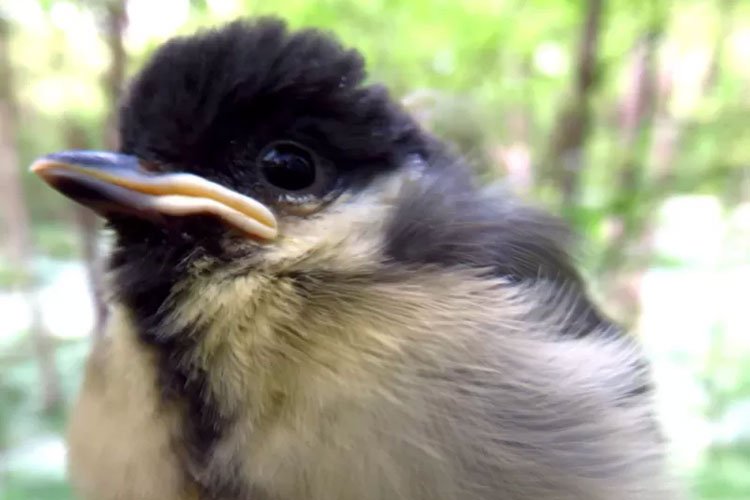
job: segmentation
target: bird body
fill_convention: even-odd
[[[88,358],[83,385],[70,417],[67,439],[68,443],[68,473],[77,495],[84,499],[133,499],[198,500],[196,490],[185,479],[185,474],[172,445],[173,441],[178,438],[180,423],[175,409],[170,409],[161,403],[154,355],[140,343],[123,309],[113,309],[107,337]]]
[[[121,110],[122,151],[115,156],[69,153],[43,158],[33,169],[54,187],[105,216],[117,238],[110,265],[113,312],[107,339],[92,355],[69,430],[70,474],[77,491],[87,500],[132,499],[259,500],[636,500],[674,498],[665,463],[665,445],[653,412],[649,368],[637,343],[596,310],[566,253],[567,233],[557,220],[506,196],[476,188],[466,163],[421,129],[378,86],[364,85],[360,57],[314,29],[290,34],[281,22],[265,19],[178,39],[161,48],[133,84]]]
[[[634,344],[626,340],[553,340],[559,333],[555,324],[539,323],[537,332],[528,331],[527,307],[518,297],[545,291],[503,289],[505,285],[457,273],[452,276],[420,276],[411,282],[372,283],[362,292],[360,283],[342,283],[338,294],[286,324],[268,323],[313,335],[334,335],[334,343],[298,346],[278,343],[269,329],[266,337],[249,315],[245,324],[217,321],[215,333],[236,331],[254,345],[252,350],[225,351],[225,356],[253,352],[245,358],[225,359],[215,353],[202,353],[223,369],[205,368],[218,376],[210,381],[217,400],[229,402],[220,412],[238,416],[210,452],[189,465],[198,483],[184,482],[182,464],[169,440],[180,437],[179,409],[160,403],[151,353],[139,345],[132,330],[113,331],[110,354],[87,381],[70,430],[70,460],[75,484],[92,498],[193,498],[202,485],[219,492],[215,498],[512,499],[594,499],[667,498],[657,433],[650,419],[648,400],[628,401],[627,394],[641,383],[637,373],[627,369],[639,360]],[[271,305],[281,295],[277,289],[262,290],[248,285],[269,299],[258,298],[263,316],[288,316],[288,309]],[[344,297],[357,321],[346,325],[355,331],[343,331],[330,324],[330,316],[348,312],[338,308]],[[222,308],[228,319],[247,306],[228,296]],[[456,323],[449,341],[441,329]],[[435,297],[446,306],[438,311],[431,309]],[[288,295],[290,309],[299,307],[299,301]],[[509,314],[497,319],[499,305]],[[361,304],[379,307],[362,311]],[[363,295],[352,300],[352,289]],[[446,291],[437,298],[434,289]],[[592,370],[600,376],[591,381]]]

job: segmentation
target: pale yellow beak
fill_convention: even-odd
[[[196,175],[184,173],[153,173],[144,168],[137,158],[121,154],[86,151],[70,151],[42,157],[33,163],[31,170],[54,188],[66,196],[104,215],[108,213],[127,213],[145,218],[156,218],[160,215],[178,216],[195,215],[212,215],[233,228],[251,237],[263,240],[273,240],[278,234],[276,217],[266,206],[254,199]]]

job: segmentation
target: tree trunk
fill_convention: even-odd
[[[504,177],[514,192],[520,196],[525,197],[532,191],[534,179],[532,161],[532,131],[533,127],[531,107],[531,97],[528,90],[524,93],[506,114],[505,119],[506,123],[507,137],[504,144],[497,145],[492,148],[491,154],[496,165],[503,168]],[[508,71],[512,72],[514,79],[525,82],[529,81],[531,70],[531,57],[527,55],[510,67]]]
[[[104,35],[110,57],[109,68],[103,80],[103,87],[109,108],[105,121],[103,143],[108,150],[118,150],[117,108],[125,77],[127,60],[124,45],[124,31],[127,23],[126,10],[126,0],[111,0],[106,3],[103,15]],[[93,332],[95,343],[103,338],[108,311],[104,293],[104,260],[99,248],[97,237],[101,227],[98,217],[88,209],[81,207],[75,207],[75,217],[81,236],[84,259],[94,308],[95,322]],[[69,147],[77,149],[85,149],[89,147],[84,134],[72,123],[67,131]]]
[[[43,398],[42,405],[44,412],[53,412],[61,406],[62,396],[58,380],[56,365],[54,343],[44,328],[41,316],[41,306],[37,296],[32,264],[34,250],[31,235],[31,221],[24,194],[17,147],[17,112],[13,87],[13,78],[9,47],[11,35],[9,22],[0,17],[0,190],[0,206],[4,215],[5,251],[9,263],[19,276],[18,284],[28,298],[31,307],[32,321],[30,335],[39,367]]]
[[[644,185],[645,173],[653,141],[657,85],[655,62],[655,52],[661,32],[661,24],[657,24],[637,43],[633,54],[627,91],[622,101],[620,111],[621,150],[622,156],[616,175],[617,181],[610,206],[612,232],[600,263],[600,275],[607,284],[612,302],[618,305],[616,315],[627,326],[634,323],[640,312],[640,288],[643,275],[650,257],[650,232],[647,217],[643,216],[642,206],[650,194]]]
[[[599,62],[599,40],[602,22],[603,0],[588,0],[586,4],[585,17],[582,35],[577,53],[574,78],[570,97],[558,116],[557,121],[552,133],[544,175],[543,184],[549,184],[555,188],[564,215],[572,217],[579,193],[580,175],[584,167],[583,155],[585,144],[589,134],[591,114],[590,105],[591,95],[596,85]]]
[[[99,218],[94,212],[87,208],[73,203],[72,208],[75,222],[80,236],[81,250],[89,286],[94,314],[94,324],[92,332],[95,342],[99,341],[104,335],[108,309],[105,298],[104,285],[104,260],[99,248],[98,237],[100,230]],[[71,149],[90,149],[91,145],[82,127],[73,120],[65,122],[65,134],[66,146]]]
[[[110,63],[104,84],[104,88],[108,101],[110,111],[107,120],[105,134],[105,144],[108,149],[115,150],[119,147],[117,116],[117,109],[120,97],[125,80],[127,61],[127,56],[124,45],[124,34],[127,24],[127,0],[110,0],[106,5],[105,21],[106,39],[108,49],[110,56]]]
[[[0,191],[0,204],[2,208],[4,240],[4,250],[10,262],[14,264],[25,263],[30,253],[30,220],[25,204],[17,148],[16,125],[16,112],[12,84],[11,64],[9,50],[10,28],[7,21],[0,18]]]
[[[627,249],[627,244],[638,230],[637,204],[643,203],[644,188],[643,182],[645,166],[649,155],[655,110],[656,74],[654,66],[654,58],[658,37],[658,33],[649,33],[637,44],[633,53],[628,90],[622,101],[620,109],[620,130],[622,158],[616,173],[617,182],[610,208],[614,215],[614,225],[616,229],[609,243],[602,262],[602,272],[618,267]]]

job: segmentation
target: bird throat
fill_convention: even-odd
[[[162,404],[177,408],[181,421],[181,430],[176,435],[174,447],[185,467],[186,481],[197,484],[202,492],[201,498],[214,499],[235,493],[240,487],[234,484],[223,484],[202,474],[213,451],[231,424],[232,418],[222,410],[210,387],[206,369],[197,362],[202,340],[207,334],[205,325],[175,321],[180,315],[180,299],[174,294],[179,282],[177,276],[161,273],[145,277],[140,282],[140,286],[118,286],[121,301],[130,312],[140,342],[156,354],[157,365],[156,369]],[[116,280],[129,282],[134,279],[126,267],[115,272]]]

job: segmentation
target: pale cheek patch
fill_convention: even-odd
[[[364,191],[354,195],[346,194],[317,214],[308,217],[282,220],[279,230],[280,235],[275,244],[264,247],[263,256],[265,271],[274,273],[299,270],[335,270],[342,273],[372,270],[382,260],[386,225],[393,214],[395,205],[404,192],[408,192],[409,184],[417,179],[420,174],[417,167],[405,169],[374,183]]]

